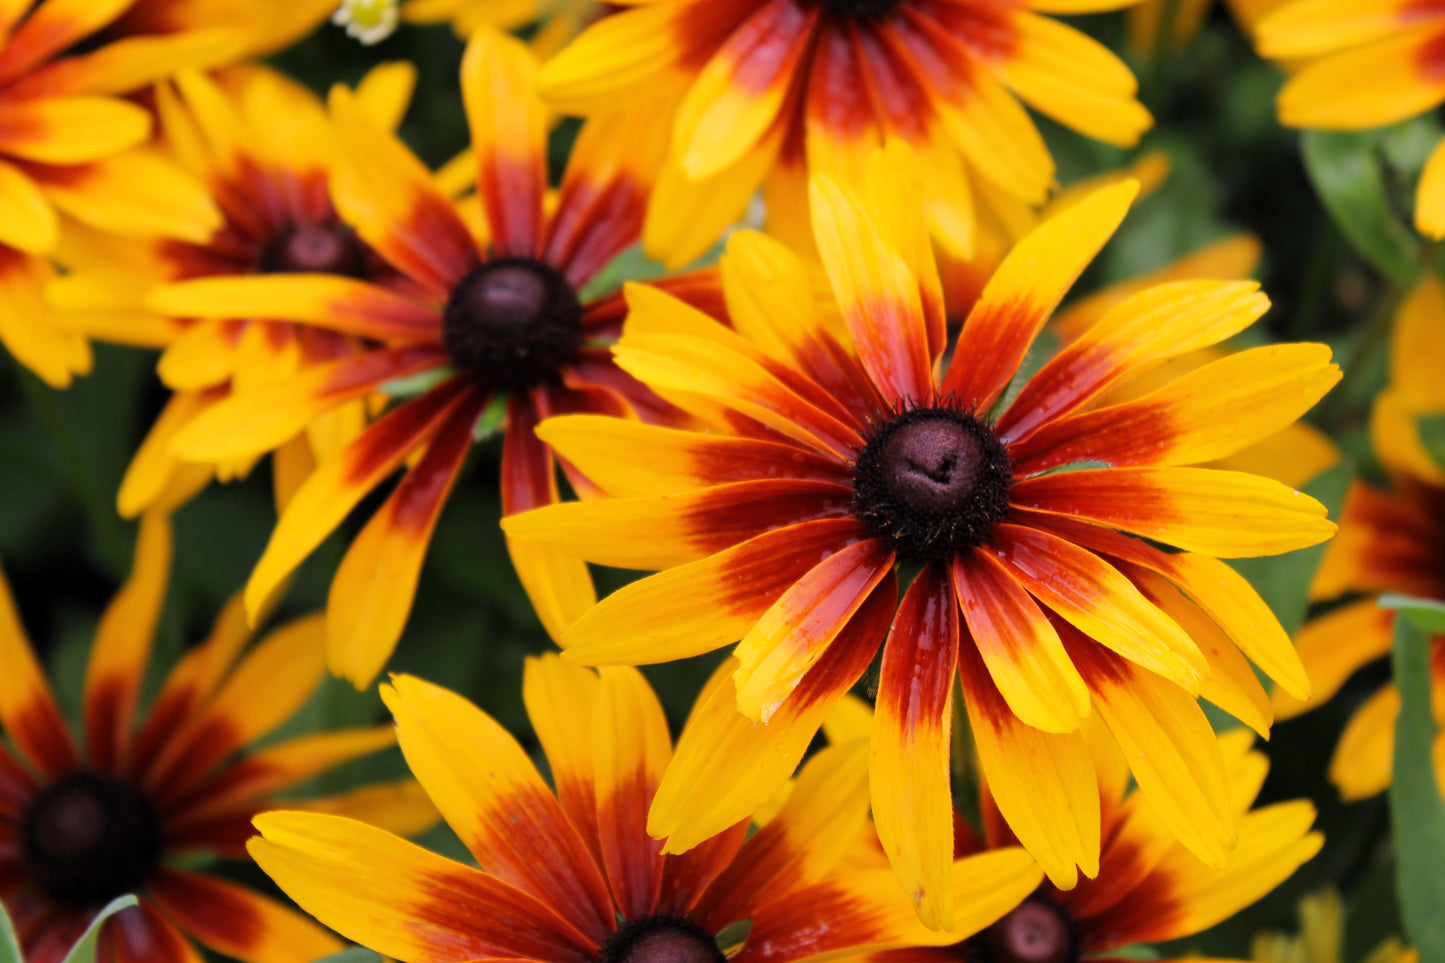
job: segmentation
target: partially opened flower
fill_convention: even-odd
[[[948,763],[953,684],[960,679],[986,775],[1013,830],[1062,888],[1098,871],[1099,799],[1079,724],[1094,712],[1125,749],[1142,790],[1183,843],[1211,864],[1223,864],[1236,838],[1223,766],[1196,694],[1266,731],[1268,703],[1241,651],[1291,691],[1308,687],[1290,642],[1260,598],[1221,558],[1269,554],[1320,542],[1334,531],[1321,504],[1270,479],[1187,466],[1223,456],[1277,431],[1309,408],[1339,377],[1324,345],[1279,345],[1233,354],[1130,403],[1097,407],[1098,398],[1126,377],[1247,328],[1268,306],[1252,282],[1195,281],[1161,285],[1127,299],[1012,392],[1009,385],[1051,312],[1124,216],[1135,188],[1131,181],[1094,192],[1027,236],[1003,262],[966,321],[941,377],[944,319],[913,169],[901,147],[875,158],[869,177],[871,208],[824,176],[811,184],[816,238],[841,318],[817,310],[804,264],[761,234],[734,233],[721,267],[732,330],[657,290],[634,285],[618,364],[711,427],[702,433],[578,415],[553,419],[538,433],[614,498],[554,506],[502,521],[512,536],[565,547],[600,564],[664,571],[619,590],[573,624],[562,638],[567,657],[594,664],[661,662],[737,641],[735,673],[703,698],[652,809],[649,829],[679,852],[736,820],[785,780],[831,705],[863,674],[883,641],[872,770],[872,806],[885,849],[928,922],[946,927],[952,902],[946,870],[951,826]],[[895,613],[901,571],[914,576]]]
[[[99,958],[120,963],[193,963],[199,956],[189,940],[249,963],[303,963],[339,949],[338,941],[299,914],[258,893],[196,869],[217,858],[244,859],[250,819],[275,805],[281,792],[342,763],[392,745],[395,735],[384,727],[315,734],[247,751],[300,708],[324,677],[320,618],[314,616],[283,625],[243,656],[249,637],[238,599],[222,611],[209,638],[189,652],[165,678],[147,712],[140,712],[141,691],[170,566],[170,531],[164,517],[144,518],[131,578],[105,611],[92,649],[82,698],[82,738],[72,737],[17,617],[8,588],[0,578],[0,719],[9,744],[0,747],[0,895],[15,922],[27,963],[58,963],[101,907],[117,896],[134,892],[141,901],[103,923]],[[383,815],[400,831],[418,831],[434,820],[434,811],[403,788],[359,790],[364,810]],[[287,805],[349,811],[348,799],[288,801]]]
[[[225,219],[212,231],[197,223],[198,241],[113,239],[71,232],[59,252],[70,273],[48,289],[49,298],[70,324],[95,339],[165,348],[157,370],[173,394],[134,457],[117,495],[119,512],[131,517],[153,506],[174,507],[216,476],[225,481],[251,470],[257,455],[214,462],[183,464],[170,449],[170,440],[200,414],[232,394],[271,384],[307,368],[361,352],[364,339],[391,335],[394,327],[345,312],[345,295],[361,281],[408,293],[416,288],[366,245],[339,216],[328,189],[340,149],[322,104],[308,91],[267,68],[248,66],[209,75],[187,71],[154,89],[160,136],[180,166],[202,183]],[[274,473],[282,496],[294,490],[316,460],[331,456],[365,426],[362,400],[315,419],[278,446]],[[254,282],[281,275],[287,287],[306,274],[307,290],[332,296],[338,316],[335,327],[325,329],[272,320],[257,312],[228,281],[241,275]],[[358,87],[357,100],[379,124],[393,127],[405,110],[415,73],[410,65],[392,64],[374,69]],[[222,278],[218,288],[192,284],[180,298],[151,292],[159,283]],[[213,314],[193,322],[197,304]]]
[[[765,187],[770,230],[793,220],[806,224],[806,176],[821,171],[848,181],[861,177],[868,154],[889,137],[912,143],[927,171],[929,224],[940,240],[963,257],[971,251],[977,195],[996,191],[1015,204],[1040,205],[1053,183],[1054,161],[1022,102],[1086,135],[1124,146],[1133,145],[1152,119],[1135,98],[1136,80],[1122,61],[1093,39],[1038,12],[1080,12],[1125,7],[1135,0],[1007,3],[967,0],[642,0],[592,26],[547,64],[542,78],[547,99],[560,110],[588,115],[621,110],[648,114],[670,129],[671,148],[649,211],[645,240],[650,252],[670,265],[687,264],[738,218],[759,186]]]
[[[1356,670],[1391,654],[1395,614],[1376,605],[1380,593],[1399,593],[1428,599],[1445,599],[1445,468],[1431,457],[1420,438],[1418,418],[1445,414],[1445,388],[1439,376],[1445,361],[1445,284],[1430,274],[1409,294],[1398,315],[1392,341],[1389,383],[1377,397],[1371,422],[1375,453],[1390,475],[1388,488],[1359,478],[1351,484],[1341,513],[1339,538],[1328,547],[1310,590],[1314,600],[1345,602],[1307,623],[1297,636],[1298,649],[1314,688],[1308,701],[1277,691],[1273,700],[1280,716],[1294,716],[1333,697]],[[1343,731],[1329,769],[1329,777],[1348,801],[1385,791],[1391,784],[1396,717],[1401,703],[1398,689],[1389,681],[1357,708]],[[1432,682],[1437,720],[1445,721],[1445,635],[1432,640]],[[1436,736],[1433,752],[1437,780],[1445,793],[1445,732]]]
[[[502,427],[502,510],[511,514],[558,498],[555,458],[532,431],[550,413],[580,411],[656,418],[667,406],[614,367],[605,344],[617,331],[623,309],[620,296],[582,297],[585,285],[639,234],[648,189],[647,158],[656,153],[659,135],[645,118],[589,125],[581,132],[553,206],[546,195],[546,114],[535,92],[535,60],[522,43],[484,29],[470,43],[462,66],[462,84],[477,155],[481,211],[476,235],[409,149],[372,122],[348,90],[333,89],[332,108],[341,145],[331,188],[341,217],[400,277],[380,283],[357,278],[278,274],[178,282],[156,295],[174,312],[228,318],[241,302],[256,316],[297,320],[319,331],[367,335],[365,349],[221,401],[175,435],[171,450],[186,460],[215,462],[258,455],[280,444],[343,404],[404,383],[423,385],[313,473],[284,512],[247,589],[247,608],[254,612],[365,496],[406,464],[406,475],[352,545],[333,583],[328,609],[329,658],[333,671],[365,686],[381,670],[407,620],[430,535],[475,438]],[[557,633],[593,601],[593,589],[583,563],[512,542],[512,560],[546,627]],[[708,275],[678,279],[677,290],[694,290],[707,301],[714,284]],[[571,472],[573,486],[586,489],[585,478]]]
[[[1262,56],[1299,61],[1278,97],[1280,122],[1292,127],[1332,130],[1360,130],[1384,127],[1432,110],[1445,100],[1445,7],[1419,0],[1291,0],[1258,23],[1254,38]],[[1443,140],[1429,157],[1420,180],[1415,207],[1415,224],[1421,232],[1437,240],[1445,235],[1445,144]]]
[[[1320,849],[1324,836],[1310,830],[1316,816],[1312,803],[1300,799],[1251,809],[1269,767],[1266,755],[1249,749],[1254,735],[1238,728],[1220,737],[1219,746],[1230,776],[1231,804],[1239,819],[1239,843],[1226,868],[1207,866],[1175,841],[1141,792],[1126,792],[1128,769],[1112,746],[1098,745],[1095,753],[1105,839],[1098,876],[1066,891],[1046,883],[1007,915],[969,939],[947,947],[926,947],[880,952],[867,957],[873,963],[1073,963],[1134,958],[1127,948],[1188,937],[1215,925],[1267,895]],[[981,794],[984,831],[981,841],[964,825],[956,850],[961,856],[1015,843],[985,789]]]
[[[482,868],[443,858],[353,819],[276,811],[255,820],[261,836],[248,845],[255,860],[297,903],[346,937],[405,963],[449,963],[485,959],[555,963],[784,963],[946,938],[923,929],[888,869],[835,874],[845,847],[867,820],[867,746],[825,748],[806,764],[783,808],[751,836],[746,816],[686,854],[667,856],[645,830],[647,808],[673,752],[661,706],[640,673],[619,667],[593,673],[549,656],[528,661],[523,682],[526,707],[553,773],[555,794],[511,734],[461,696],[412,677],[397,676],[381,692],[396,718],[399,743],[414,773]],[[1033,889],[1042,875],[1023,849],[1008,847],[950,864],[961,891],[960,931],[969,934],[1000,917]]]

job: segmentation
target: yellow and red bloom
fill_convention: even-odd
[[[546,196],[546,113],[535,92],[536,61],[523,44],[489,29],[472,38],[463,63],[462,85],[476,149],[481,216],[470,225],[402,143],[371,122],[347,90],[332,90],[332,108],[342,148],[332,175],[332,194],[343,219],[400,276],[396,284],[296,274],[176,282],[159,291],[164,303],[200,316],[226,317],[238,298],[258,316],[293,319],[318,329],[368,335],[365,350],[219,402],[173,437],[172,450],[185,460],[216,461],[257,455],[296,435],[319,416],[401,380],[430,376],[435,383],[392,409],[312,474],[287,507],[247,588],[247,608],[254,612],[363,497],[406,463],[406,475],[351,547],[335,578],[328,606],[329,658],[333,671],[363,686],[375,677],[394,648],[410,610],[426,545],[476,434],[504,425],[501,507],[506,515],[557,500],[556,459],[533,432],[541,418],[564,411],[660,418],[668,406],[614,366],[606,345],[619,329],[624,306],[618,295],[586,300],[578,293],[613,257],[638,238],[648,191],[647,161],[661,137],[644,118],[588,125],[580,134],[554,204]],[[557,634],[596,598],[584,563],[513,541],[509,545],[517,571],[547,629]],[[711,303],[711,274],[677,279],[673,286]],[[575,488],[588,491],[587,479],[564,465]]]
[[[913,168],[886,153],[869,170],[870,209],[827,177],[812,182],[815,233],[839,316],[817,309],[804,264],[776,242],[744,231],[733,235],[721,267],[732,330],[652,288],[630,286],[628,326],[616,350],[619,365],[712,428],[706,434],[579,415],[550,420],[538,433],[613,498],[554,506],[502,521],[512,536],[564,547],[601,564],[663,571],[616,592],[573,624],[561,639],[569,657],[596,664],[659,662],[707,651],[741,638],[734,675],[702,701],[655,802],[648,828],[680,852],[746,813],[787,777],[827,711],[867,668],[884,637],[872,771],[872,804],[884,847],[928,921],[946,926],[951,900],[944,871],[951,829],[948,772],[952,685],[960,677],[986,775],[1013,830],[1062,888],[1098,871],[1099,807],[1080,722],[1094,711],[1126,749],[1139,784],[1183,843],[1210,863],[1222,864],[1236,838],[1222,764],[1197,694],[1266,732],[1269,702],[1240,651],[1292,691],[1309,686],[1290,642],[1261,599],[1221,558],[1274,553],[1322,541],[1335,530],[1319,503],[1270,479],[1187,466],[1221,457],[1277,431],[1308,409],[1339,377],[1324,345],[1282,345],[1236,353],[1132,402],[1097,407],[1100,396],[1130,376],[1245,329],[1268,305],[1253,282],[1190,281],[1158,286],[1127,299],[1008,395],[1019,365],[1065,292],[1122,220],[1136,187],[1131,181],[1093,192],[1027,236],[1000,266],[967,319],[943,375],[944,314]],[[918,571],[895,613],[900,562]]]
[[[1038,12],[1079,12],[1119,8],[1135,0],[1037,0],[1001,3],[979,0],[643,0],[589,28],[543,69],[544,93],[557,109],[589,115],[620,109],[670,117],[671,147],[650,207],[644,240],[652,255],[672,265],[687,263],[708,247],[763,185],[771,230],[805,223],[806,176],[821,171],[855,184],[870,152],[890,137],[912,143],[928,173],[928,221],[937,237],[960,257],[972,250],[977,194],[1000,193],[1012,204],[1041,205],[1053,184],[1054,160],[1020,101],[1089,136],[1124,146],[1133,145],[1152,120],[1135,98],[1136,80],[1121,61],[1095,40]]]
[[[299,914],[253,891],[191,868],[208,856],[243,860],[251,817],[276,805],[278,793],[342,763],[392,745],[395,736],[386,726],[318,734],[245,751],[298,710],[324,676],[321,621],[316,615],[281,626],[242,657],[249,638],[238,599],[223,610],[210,636],[170,671],[146,713],[139,712],[141,687],[168,577],[171,550],[169,522],[154,514],[143,519],[132,577],[106,610],[91,651],[82,704],[82,740],[72,737],[17,617],[8,587],[0,577],[0,720],[9,744],[0,747],[0,896],[16,925],[27,963],[58,963],[104,904],[124,893],[138,894],[141,902],[104,922],[100,958],[121,963],[192,963],[200,958],[188,939],[250,963],[304,962],[340,948],[337,940]],[[402,792],[392,809],[392,824],[417,832],[435,819]],[[299,803],[346,810],[344,798]]]
[[[1333,697],[1357,669],[1391,654],[1395,614],[1376,605],[1379,593],[1400,593],[1420,598],[1445,599],[1445,469],[1431,457],[1420,438],[1418,418],[1445,414],[1445,389],[1438,375],[1445,360],[1445,284],[1430,274],[1411,293],[1400,309],[1393,337],[1389,383],[1375,401],[1371,428],[1376,455],[1389,474],[1389,488],[1358,478],[1351,484],[1341,513],[1339,538],[1327,548],[1310,590],[1313,600],[1345,602],[1307,623],[1297,636],[1298,651],[1310,676],[1313,692],[1307,701],[1276,691],[1273,702],[1280,717],[1294,716]],[[1395,721],[1400,705],[1399,691],[1388,682],[1359,706],[1347,724],[1330,765],[1329,776],[1346,800],[1363,799],[1389,788],[1392,777]],[[1432,699],[1437,720],[1445,723],[1445,635],[1432,640]],[[1445,793],[1445,733],[1443,729],[1433,745],[1436,778]]]
[[[836,873],[845,845],[867,821],[867,746],[826,748],[807,763],[788,799],[764,827],[750,835],[746,816],[686,854],[665,855],[645,830],[648,808],[673,750],[662,708],[641,674],[628,667],[589,671],[548,656],[528,660],[524,680],[525,704],[554,776],[555,795],[516,740],[486,714],[453,692],[404,675],[381,688],[397,722],[398,741],[415,776],[484,870],[451,861],[355,820],[304,813],[271,812],[255,820],[261,836],[248,845],[253,858],[298,904],[350,939],[406,963],[451,963],[479,959],[572,963],[724,963],[718,937],[747,933],[725,958],[736,963],[779,963],[946,938],[923,929],[888,870]],[[1042,875],[1023,849],[1008,847],[950,864],[967,896],[959,932],[971,933],[1003,915],[1033,889]]]
[[[51,301],[70,324],[98,340],[165,348],[158,369],[162,380],[174,393],[133,460],[118,493],[119,512],[129,517],[155,506],[172,509],[217,475],[224,481],[250,470],[256,457],[201,464],[183,464],[170,449],[171,439],[202,413],[233,393],[257,389],[317,365],[357,354],[366,338],[391,336],[395,327],[353,314],[339,319],[334,330],[303,326],[249,314],[244,288],[238,292],[226,278],[279,278],[285,288],[301,282],[308,293],[342,298],[359,280],[406,293],[415,288],[369,248],[339,216],[328,190],[339,148],[322,104],[307,90],[266,68],[247,66],[209,75],[188,71],[154,89],[160,136],[182,168],[204,185],[225,219],[213,232],[196,223],[199,241],[107,239],[71,231],[58,254],[71,273],[48,289]],[[365,427],[363,402],[357,401],[313,422],[278,446],[275,475],[282,500],[308,473],[315,458],[327,458]],[[394,64],[375,69],[358,88],[357,97],[379,124],[394,125],[405,110],[415,72],[409,65]],[[219,278],[218,286],[193,285],[180,297],[152,294],[158,284]],[[230,313],[191,321],[190,313],[199,298],[203,309]]]
[[[1391,125],[1445,104],[1445,8],[1433,0],[1293,0],[1258,22],[1254,38],[1262,56],[1299,61],[1278,97],[1279,120],[1290,127],[1336,130],[1364,130]],[[1437,145],[1424,167],[1416,198],[1415,221],[1419,231],[1435,239],[1445,237],[1445,144]]]
[[[1239,843],[1226,868],[1208,866],[1174,840],[1141,792],[1125,792],[1130,777],[1124,761],[1106,740],[1094,740],[1104,841],[1098,876],[1065,891],[1046,882],[1006,916],[977,934],[951,946],[884,951],[867,957],[873,963],[943,963],[987,960],[991,963],[1079,963],[1080,959],[1113,960],[1130,957],[1119,952],[1137,944],[1157,943],[1193,935],[1221,922],[1269,893],[1319,850],[1324,836],[1311,830],[1316,813],[1310,801],[1297,800],[1251,809],[1270,765],[1265,754],[1250,749],[1254,736],[1241,728],[1220,736],[1217,743],[1230,775],[1231,801],[1239,822]],[[984,832],[982,840],[962,820],[955,848],[960,857],[1016,843],[985,788],[981,793]]]

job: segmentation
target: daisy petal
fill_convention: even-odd
[[[204,277],[156,286],[147,299],[147,307],[164,314],[190,318],[259,318],[298,321],[337,332],[385,341],[435,340],[441,322],[438,310],[374,284],[338,275],[266,274]]]
[[[1200,467],[1089,469],[1026,479],[1014,484],[1010,501],[1021,508],[1072,517],[1141,535],[1188,551],[1219,557],[1252,557],[1281,553],[1313,545],[1332,537],[1337,527],[1325,518],[1326,508],[1314,499],[1268,478]]]
[[[133,104],[112,98],[75,96],[7,100],[5,115],[0,122],[0,153],[26,160],[55,165],[75,165],[104,158],[144,142],[150,131],[150,117],[143,109]]]
[[[0,161],[0,242],[30,254],[43,254],[54,248],[59,236],[58,222],[55,211],[33,179],[13,165]]]
[[[203,958],[175,925],[153,907],[142,901],[138,906],[122,911],[109,919],[100,934],[98,958],[121,963],[203,963]],[[31,959],[61,960],[80,934],[75,933],[62,940],[53,956],[47,956],[37,945]]]
[[[155,874],[146,884],[147,894],[172,921],[208,948],[244,960],[274,960],[278,963],[304,963],[341,951],[343,944],[308,918],[253,891],[213,877],[168,867]]]
[[[1339,789],[1342,800],[1349,802],[1365,799],[1385,791],[1391,785],[1393,766],[1395,727],[1401,704],[1400,691],[1392,684],[1387,684],[1357,708],[1342,732],[1328,769],[1329,780]]]
[[[890,862],[926,927],[951,930],[955,909],[952,889],[953,815],[950,768],[952,697],[959,641],[958,610],[945,568],[935,563],[916,576],[905,595],[885,644],[878,683],[878,698],[871,739],[870,796],[877,833]]]
[[[1012,250],[990,280],[965,322],[939,391],[944,395],[957,394],[962,407],[975,412],[986,411],[1005,389],[1047,319],[1079,275],[1118,227],[1138,189],[1137,182],[1130,180],[1102,188],[1029,233]]]
[[[350,819],[320,814],[275,811],[256,818],[256,828],[263,834],[246,847],[257,863],[301,907],[351,940],[400,959],[545,959],[565,963],[587,963],[595,958],[599,943],[579,931],[554,910],[498,878],[428,852],[393,835]]]
[[[1309,698],[1305,700],[1293,698],[1282,685],[1273,692],[1274,707],[1281,718],[1290,718],[1327,701],[1336,694],[1353,673],[1372,661],[1389,656],[1393,646],[1393,613],[1378,606],[1372,596],[1340,607],[1312,619],[1299,630],[1295,640],[1298,656],[1308,674]]]
[[[833,639],[847,625],[878,584],[891,572],[896,555],[883,540],[870,539],[848,546],[827,557],[786,590],[739,643],[735,651],[739,664],[734,676],[738,697],[738,709],[746,716],[765,724],[789,696],[805,673],[826,654]]]
[[[1044,731],[1060,733],[1074,731],[1089,712],[1089,695],[1081,677],[1069,659],[1047,617],[1007,567],[982,548],[956,558],[951,568],[954,588],[971,636],[996,686],[1019,721]]]
[[[990,533],[990,546],[999,560],[1032,595],[1086,635],[1139,665],[1195,692],[1208,665],[1192,641],[1173,621],[1149,603],[1121,573],[1097,556],[1065,540],[1042,531],[1001,523]]]
[[[75,767],[77,759],[73,743],[50,686],[21,623],[8,582],[0,570],[0,663],[7,667],[0,675],[0,718],[5,734],[35,770],[46,776],[55,777]]]
[[[1078,870],[1091,877],[1098,874],[1100,846],[1099,791],[1087,743],[1079,731],[1053,735],[1023,724],[1013,714],[992,681],[970,638],[962,639],[958,656],[959,674],[981,770],[993,799],[1014,835],[1028,848],[1056,886],[1070,890],[1078,880]]]
[[[563,641],[569,657],[587,664],[648,664],[701,654],[742,638],[788,588],[825,558],[867,536],[860,524],[850,518],[817,520],[768,532],[704,559],[673,568],[628,585],[604,599],[569,628]]]
[[[170,160],[150,150],[133,150],[76,167],[31,168],[46,197],[61,211],[94,228],[126,235],[154,234],[204,245],[222,225],[222,216],[205,188]]]
[[[700,696],[677,744],[673,760],[657,792],[648,821],[649,834],[666,840],[667,853],[683,852],[751,816],[775,794],[793,772],[826,715],[868,667],[892,617],[897,598],[896,580],[885,579],[830,645],[829,658],[814,665],[769,722],[761,726],[738,711],[736,690],[732,679],[738,662],[730,658],[720,666]]]
[[[578,718],[592,720],[602,685],[597,672],[566,662],[552,652],[527,660],[524,666],[523,695],[528,717],[546,756],[559,803],[601,866],[602,854],[598,843],[593,732],[575,723]]]
[[[1385,38],[1317,60],[1295,72],[1278,94],[1277,103],[1280,121],[1288,126],[1340,130],[1372,128],[1400,122],[1445,102],[1445,79],[1437,68],[1440,25],[1427,22]]]
[[[450,413],[420,458],[350,546],[332,582],[327,604],[327,662],[333,674],[351,681],[360,689],[369,686],[390,656],[410,614],[422,563],[435,526],[472,443],[472,431],[483,402],[474,393]]]

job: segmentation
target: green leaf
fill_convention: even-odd
[[[0,904],[0,963],[24,963],[21,953],[19,942],[8,914],[3,904]]]
[[[1392,781],[1389,797],[1397,867],[1397,884],[1403,928],[1408,941],[1417,949],[1423,963],[1445,962],[1445,875],[1445,802],[1438,788],[1431,751],[1435,728],[1431,705],[1431,665],[1430,638],[1420,624],[1438,624],[1445,615],[1445,605],[1410,601],[1397,609],[1404,618],[1396,618],[1392,662],[1394,680],[1402,700],[1396,723]]]
[[[102,908],[63,960],[63,963],[96,963],[97,946],[101,925],[106,919],[127,908],[138,905],[138,899],[133,895],[127,894],[114,899]]]
[[[1437,465],[1445,470],[1445,414],[1433,414],[1419,417],[1417,421],[1417,428],[1421,442]]]
[[[1396,594],[1381,595],[1378,601],[1379,607],[1397,611],[1411,621],[1420,631],[1429,635],[1445,634],[1445,602]]]
[[[1399,217],[1388,193],[1376,135],[1368,132],[1306,131],[1302,138],[1304,162],[1311,180],[1332,218],[1360,255],[1388,277],[1402,284],[1412,284],[1421,272],[1421,252],[1418,239]]]
[[[335,954],[314,961],[314,963],[378,963],[383,958],[374,951],[361,947],[354,946]]]

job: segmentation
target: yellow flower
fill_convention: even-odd
[[[1297,636],[1297,646],[1314,688],[1309,700],[1301,700],[1277,691],[1273,699],[1280,717],[1292,716],[1329,700],[1358,668],[1390,654],[1395,614],[1377,607],[1376,595],[1390,592],[1445,600],[1445,471],[1427,452],[1420,438],[1417,418],[1445,415],[1445,384],[1439,374],[1445,364],[1445,283],[1429,274],[1408,296],[1395,321],[1388,384],[1375,401],[1371,427],[1376,453],[1391,477],[1389,489],[1358,479],[1349,489],[1341,516],[1339,536],[1326,551],[1310,591],[1315,601],[1333,600],[1364,592],[1368,597],[1348,601],[1308,623]],[[1328,773],[1346,800],[1365,798],[1385,790],[1391,783],[1395,721],[1401,701],[1394,683],[1386,683],[1355,712],[1342,734]],[[1433,693],[1437,720],[1445,721],[1445,636],[1433,639]],[[1434,742],[1435,776],[1445,792],[1445,733]]]
[[[129,517],[153,507],[170,509],[188,499],[214,477],[226,481],[250,471],[257,456],[184,464],[170,448],[172,439],[198,417],[234,393],[256,390],[310,368],[361,352],[364,340],[378,336],[377,325],[358,315],[330,330],[273,320],[229,286],[238,278],[264,286],[268,280],[340,304],[363,280],[396,289],[406,282],[341,219],[329,193],[341,148],[322,104],[308,90],[268,69],[248,65],[211,75],[187,71],[154,89],[159,132],[177,163],[203,186],[223,217],[218,226],[197,220],[191,240],[110,238],[72,228],[56,253],[71,273],[49,287],[49,298],[72,327],[98,340],[165,348],[157,370],[173,394],[134,457],[117,496],[120,513]],[[278,445],[275,462],[278,501],[284,504],[318,460],[334,454],[365,426],[364,402],[356,401],[306,425]],[[371,71],[355,96],[377,123],[394,127],[406,108],[415,74],[409,64],[390,64]],[[208,307],[223,304],[226,315],[192,320],[197,297]],[[170,282],[191,282],[185,297],[154,289]]]
[[[673,750],[662,708],[642,675],[632,668],[585,670],[548,656],[527,660],[523,691],[527,711],[551,766],[554,794],[516,740],[495,721],[457,694],[406,675],[381,690],[396,719],[399,743],[414,773],[483,870],[447,859],[352,819],[281,811],[256,818],[261,837],[248,844],[254,859],[297,903],[349,939],[408,963],[447,963],[483,959],[561,963],[723,963],[722,938],[732,963],[784,963],[917,942],[938,944],[949,938],[924,930],[887,869],[836,873],[846,843],[867,820],[867,745],[826,748],[809,760],[783,806],[755,833],[745,816],[685,854],[664,855],[645,830],[647,811]],[[957,922],[961,933],[971,933],[998,919],[1036,886],[1042,874],[1022,849],[1005,847],[950,864],[965,900]]]
[[[688,263],[738,217],[760,184],[765,188],[770,229],[806,222],[807,175],[821,171],[856,185],[871,151],[889,137],[910,142],[927,170],[929,226],[946,246],[963,257],[972,250],[978,196],[999,192],[1011,203],[1037,206],[1045,200],[1054,178],[1054,161],[1021,101],[1083,134],[1122,146],[1132,146],[1153,121],[1135,98],[1136,80],[1121,60],[1088,36],[1038,12],[1082,12],[1123,7],[1137,0],[1036,0],[1026,3],[962,0],[645,0],[597,22],[547,64],[542,76],[544,94],[557,109],[589,115],[619,110],[647,113],[670,128],[671,145],[648,216],[644,240],[651,254],[671,265]]]
[[[680,851],[761,804],[791,771],[826,714],[883,648],[872,766],[872,807],[891,861],[928,922],[946,927],[951,904],[945,867],[951,828],[948,764],[953,685],[959,678],[986,774],[1013,830],[1062,889],[1099,872],[1099,799],[1080,723],[1095,713],[1125,748],[1141,788],[1179,839],[1208,863],[1222,865],[1237,838],[1222,761],[1196,697],[1201,694],[1264,733],[1270,724],[1268,701],[1244,655],[1293,692],[1309,686],[1291,644],[1261,599],[1221,558],[1270,554],[1324,541],[1334,531],[1320,504],[1270,479],[1198,467],[1275,433],[1309,408],[1340,376],[1323,345],[1274,345],[1224,357],[1133,401],[1104,405],[1100,397],[1131,376],[1246,329],[1268,306],[1254,282],[1186,281],[1156,286],[1124,300],[1013,392],[1019,366],[1066,292],[1120,223],[1137,188],[1131,180],[1094,191],[1028,234],[1001,264],[966,320],[946,366],[942,300],[908,148],[896,144],[871,165],[868,205],[821,174],[811,184],[814,226],[833,300],[820,312],[803,263],[775,241],[746,231],[732,235],[721,267],[730,328],[650,287],[629,287],[630,316],[616,351],[619,366],[709,426],[705,432],[657,428],[610,418],[568,416],[546,421],[538,434],[614,498],[553,506],[502,520],[511,536],[569,550],[599,564],[664,571],[619,590],[571,625],[561,638],[568,657],[594,664],[662,662],[739,642],[733,672],[705,695],[654,805],[649,829]],[[917,571],[899,606],[899,562]]]
[[[277,804],[277,793],[352,759],[391,746],[395,737],[389,726],[316,734],[246,751],[300,709],[324,677],[322,620],[314,615],[280,626],[243,656],[249,637],[238,598],[223,609],[208,639],[189,652],[166,677],[146,713],[139,710],[141,690],[168,577],[171,549],[169,522],[155,514],[142,520],[133,573],[103,615],[91,653],[82,702],[82,739],[72,736],[21,626],[7,584],[0,576],[0,723],[9,741],[0,754],[0,869],[5,907],[17,923],[27,963],[57,963],[103,905],[121,894],[136,893],[141,902],[104,922],[100,958],[151,963],[189,963],[198,957],[188,938],[247,963],[301,963],[340,949],[339,941],[292,910],[243,886],[188,868],[209,858],[243,859],[252,816]],[[430,804],[404,785],[363,789],[355,796],[287,803],[349,813],[354,805],[406,833],[424,829],[436,818]]]
[[[1359,130],[1386,126],[1434,109],[1445,101],[1445,8],[1420,0],[1293,0],[1259,22],[1255,37],[1262,56],[1300,61],[1278,96],[1280,120],[1288,126],[1332,130]],[[1434,239],[1445,237],[1445,145],[1443,141],[1428,158],[1418,189],[1415,213],[1416,228]]]
[[[1279,933],[1259,933],[1253,941],[1253,960],[1257,963],[1343,963],[1344,913],[1339,894],[1333,889],[1326,889],[1318,893],[1302,898],[1299,903],[1300,933],[1296,936]],[[1385,940],[1364,959],[1364,963],[1418,963],[1418,952],[1403,946],[1397,938],[1392,937]]]

